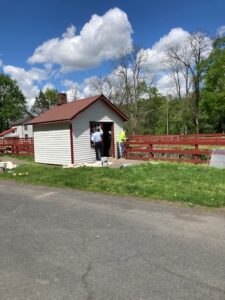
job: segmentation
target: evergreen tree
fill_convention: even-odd
[[[36,97],[35,101],[31,109],[31,113],[37,116],[43,113],[51,108],[56,105],[57,101],[57,90],[53,89],[48,89],[44,92],[43,92],[40,90],[38,97]]]

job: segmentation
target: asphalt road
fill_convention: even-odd
[[[127,299],[201,299],[208,300],[225,299],[225,217],[224,213],[194,208],[184,208],[167,203],[138,201],[127,198],[111,197],[97,194],[42,187],[37,187],[4,181],[0,181],[0,299],[58,299],[89,299]]]

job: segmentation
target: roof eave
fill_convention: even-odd
[[[64,120],[59,120],[47,121],[43,122],[43,121],[33,123],[31,122],[30,121],[29,125],[39,125],[43,124],[44,125],[58,123],[68,123],[66,122],[70,123],[72,121],[69,119],[62,119]]]

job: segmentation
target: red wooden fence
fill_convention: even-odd
[[[225,147],[225,134],[195,134],[191,135],[150,135],[130,136],[125,144],[126,149],[125,154],[126,159],[148,160],[167,160],[188,162],[197,163],[207,163],[209,160],[213,149],[223,146]]]
[[[1,140],[0,141],[0,153],[8,154],[23,155],[29,155],[33,156],[34,154],[34,145],[33,138],[5,138]]]

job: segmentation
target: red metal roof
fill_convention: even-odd
[[[0,137],[6,136],[5,135],[10,133],[17,128],[11,128],[9,129],[4,131],[0,133]]]
[[[59,106],[56,106],[37,117],[30,121],[29,124],[53,123],[56,122],[69,121],[71,120],[81,112],[88,108],[91,105],[95,102],[99,100],[102,101],[118,114],[123,120],[127,120],[128,119],[125,114],[124,114],[114,105],[103,95],[100,95],[88,98],[67,103]]]

